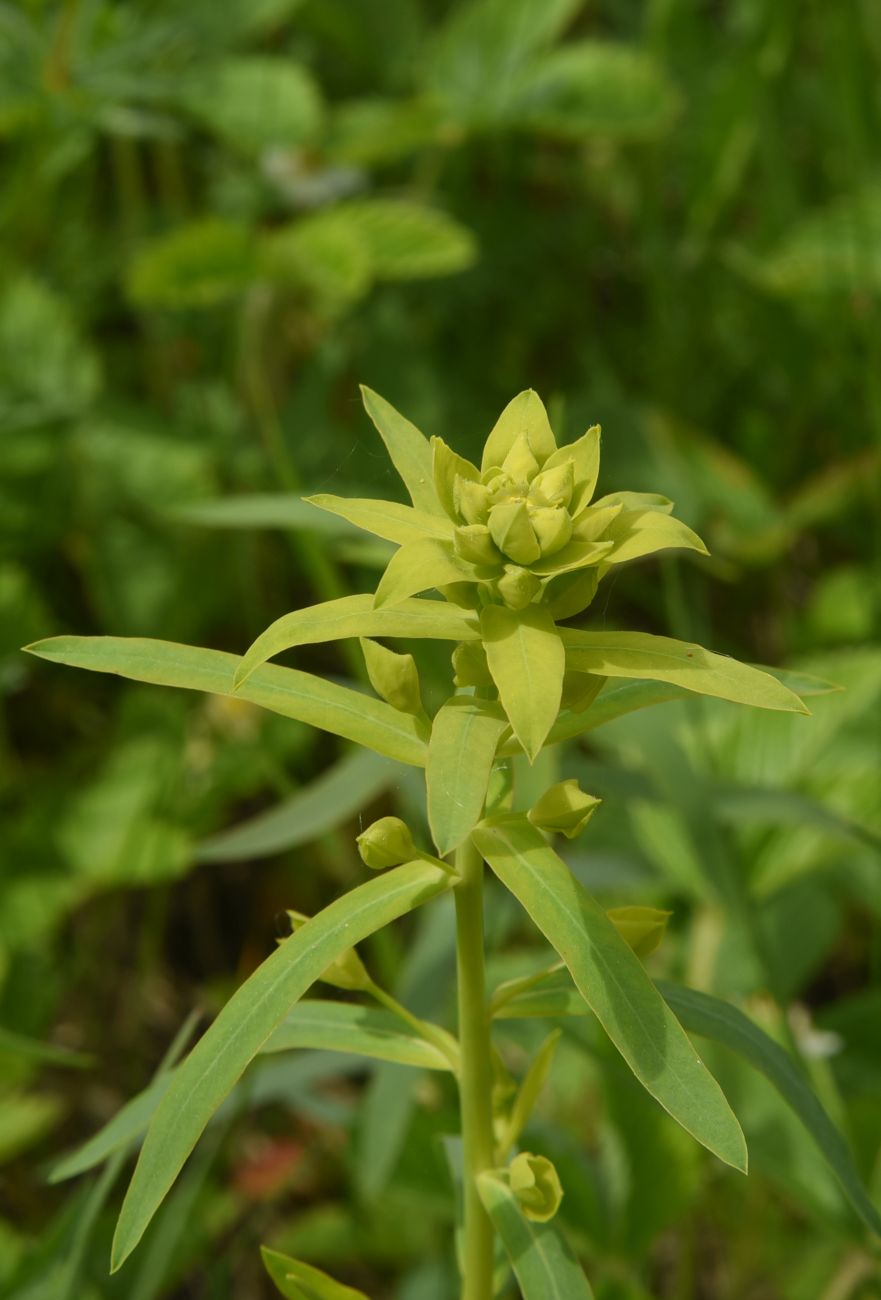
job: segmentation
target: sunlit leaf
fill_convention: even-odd
[[[368,387],[361,385],[361,394],[365,409],[381,437],[391,460],[409,493],[413,505],[416,509],[446,517],[434,487],[432,467],[433,458],[430,443],[418,429],[383,398]]]
[[[234,688],[234,673],[240,662],[237,656],[202,648],[161,641],[131,638],[61,636],[36,643],[27,650],[44,659],[160,685],[180,687],[220,695],[233,695],[269,710],[354,741],[398,761],[424,766],[426,747],[416,720],[373,698],[308,673],[271,666],[261,667],[241,688]]]
[[[491,605],[482,610],[481,624],[489,668],[498,689],[501,701],[514,732],[530,759],[534,760],[545,741],[557,715],[561,698],[565,656],[560,636],[548,614],[536,605],[517,612],[501,606]]]
[[[591,1300],[593,1293],[581,1268],[561,1232],[555,1224],[530,1221],[522,1212],[516,1198],[504,1179],[491,1171],[478,1175],[478,1187],[484,1206],[501,1238],[525,1300]]]
[[[640,632],[599,632],[564,628],[559,631],[565,646],[567,667],[610,677],[640,678],[664,682],[701,694],[769,709],[805,713],[809,712],[798,697],[768,674],[729,658],[706,650],[698,645]]]
[[[128,293],[134,303],[148,307],[181,308],[207,308],[243,293],[254,280],[257,272],[256,247],[252,233],[244,226],[222,218],[206,218],[178,228],[147,245],[138,253],[128,270],[127,281]]]
[[[374,609],[374,596],[367,594],[343,597],[283,615],[261,634],[242,658],[236,672],[236,683],[244,682],[256,668],[283,651],[298,646],[354,637],[398,637],[467,641],[480,640],[480,633],[476,619],[457,607],[441,601],[408,599],[393,606]]]
[[[396,605],[410,597],[427,590],[465,581],[474,581],[475,567],[456,556],[451,544],[432,538],[423,538],[402,545],[390,561],[376,589],[374,604],[377,609]]]
[[[457,696],[447,701],[438,711],[433,721],[426,770],[428,797],[428,819],[434,841],[440,855],[444,856],[460,845],[481,817],[491,770],[499,739],[509,724],[500,707],[466,696]]]
[[[277,948],[236,992],[178,1070],[152,1121],[121,1212],[114,1241],[113,1268],[118,1269],[137,1243],[215,1111],[246,1068],[299,999],[331,963],[355,943],[451,886],[449,874],[425,862],[413,862],[372,879],[334,901]]]
[[[515,895],[566,964],[577,987],[639,1081],[688,1132],[725,1162],[745,1171],[747,1159],[745,1142],[740,1127],[717,1083],[698,1056],[678,1022],[655,989],[640,962],[596,901],[587,893],[541,835],[523,817],[512,816],[478,827],[473,834],[475,844],[503,883]]]
[[[556,444],[543,401],[533,389],[527,389],[518,394],[506,405],[485,442],[481,465],[482,470],[501,465],[519,437],[524,436],[537,460],[542,462],[556,451]]]
[[[211,130],[231,145],[246,152],[258,151],[276,144],[290,148],[307,142],[316,133],[321,120],[321,102],[317,88],[306,70],[292,60],[258,55],[230,57],[191,78],[181,96],[188,110]]]
[[[672,548],[693,550],[701,554],[708,554],[707,548],[699,536],[677,518],[649,508],[643,511],[622,511],[610,526],[605,536],[614,542],[612,549],[605,558],[605,564],[616,564]]]
[[[336,209],[338,216],[347,222],[363,241],[375,277],[385,280],[407,280],[449,275],[469,268],[476,260],[477,248],[474,236],[467,228],[443,212],[404,199],[352,199]]]
[[[339,1283],[317,1268],[261,1245],[261,1255],[266,1269],[280,1294],[288,1300],[368,1300],[364,1293]]]
[[[440,540],[451,540],[453,533],[452,523],[436,514],[429,514],[395,502],[367,499],[347,498],[324,494],[318,494],[305,499],[311,504],[323,510],[340,516],[359,528],[397,544],[403,544],[428,537]]]

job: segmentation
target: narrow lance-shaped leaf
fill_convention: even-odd
[[[554,1224],[530,1221],[526,1218],[506,1181],[492,1170],[478,1175],[478,1190],[484,1206],[501,1238],[525,1300],[592,1300],[593,1293],[581,1268],[561,1232]]]
[[[426,772],[428,796],[428,819],[434,841],[442,857],[460,845],[482,816],[486,792],[499,739],[508,727],[507,720],[499,707],[467,696],[459,696],[448,700],[435,715],[430,739]]]
[[[374,604],[377,609],[398,604],[406,599],[426,590],[464,581],[475,581],[475,568],[459,558],[454,552],[451,545],[430,537],[402,545],[390,561],[376,590]]]
[[[415,508],[445,517],[433,483],[431,446],[425,436],[382,397],[366,386],[361,386],[364,407],[384,442],[389,455],[409,494]]]
[[[305,499],[308,503],[346,520],[361,529],[399,545],[427,537],[451,541],[453,531],[451,522],[445,518],[390,501],[339,497],[328,494],[319,494]]]
[[[261,707],[356,742],[390,758],[416,766],[424,766],[426,749],[422,728],[414,718],[364,694],[305,672],[265,665],[237,692],[234,688],[234,674],[239,662],[238,657],[218,651],[163,641],[134,638],[58,636],[27,647],[29,652],[48,660],[155,684],[184,688],[219,695],[233,695]]]
[[[323,773],[276,806],[201,842],[196,849],[196,861],[211,862],[232,861],[264,857],[314,841],[353,817],[393,783],[400,771],[393,763],[368,750],[356,749],[344,756]]]
[[[280,1294],[288,1300],[368,1300],[363,1293],[336,1281],[317,1268],[262,1246],[261,1255],[267,1271]]]
[[[569,668],[611,677],[638,678],[666,682],[693,692],[773,710],[808,713],[801,699],[771,675],[724,656],[709,651],[698,645],[641,632],[613,632],[587,631],[565,628],[560,630]]]
[[[299,999],[332,962],[354,944],[420,904],[450,888],[452,878],[439,868],[418,860],[366,882],[334,902],[302,926],[271,955],[236,992],[178,1070],[153,1119],[121,1211],[114,1241],[112,1267],[117,1270],[138,1242],[212,1116],[246,1068]]]
[[[881,1215],[863,1186],[846,1142],[831,1120],[802,1073],[787,1052],[739,1009],[705,993],[663,982],[657,986],[682,1023],[692,1032],[712,1039],[743,1057],[769,1080],[798,1117],[832,1169],[849,1201],[862,1220],[877,1236],[881,1237]]]
[[[515,895],[566,964],[579,990],[639,1081],[688,1132],[725,1162],[746,1171],[747,1153],[742,1131],[717,1082],[703,1064],[675,1016],[663,1001],[641,964],[599,904],[583,888],[564,863],[524,817],[512,816],[478,827],[473,834],[475,844],[505,886]]]
[[[398,637],[459,641],[480,640],[478,621],[465,611],[441,601],[406,599],[393,607],[374,609],[374,596],[370,593],[342,597],[285,614],[269,626],[254,642],[238,664],[235,679],[237,689],[263,663],[288,649],[345,638]]]
[[[547,612],[534,605],[518,611],[492,605],[482,610],[481,623],[488,665],[512,729],[532,762],[544,743],[559,711],[565,667],[565,654],[559,632]]]

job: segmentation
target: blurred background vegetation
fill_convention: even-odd
[[[273,946],[273,915],[286,905],[312,911],[361,877],[352,842],[361,818],[419,806],[414,774],[250,707],[62,671],[19,655],[23,642],[61,631],[156,636],[240,651],[280,612],[374,585],[384,548],[298,502],[302,491],[395,493],[390,472],[357,397],[365,381],[425,429],[473,456],[501,406],[521,387],[537,387],[565,441],[597,419],[605,426],[601,489],[661,490],[710,544],[712,558],[665,558],[623,573],[590,611],[590,624],[669,632],[748,659],[813,672],[847,689],[815,698],[811,722],[696,700],[625,718],[539,765],[537,787],[562,768],[607,801],[571,864],[607,903],[647,902],[673,909],[671,928],[651,970],[733,999],[791,1050],[853,1145],[864,1179],[881,1195],[881,572],[877,561],[881,495],[881,10],[874,0],[729,0],[186,0],[14,0],[0,5],[0,681],[0,841],[0,1293],[21,1300],[267,1297],[256,1248],[260,1239],[327,1267],[380,1300],[448,1300],[455,1290],[443,1259],[454,1210],[442,1138],[455,1127],[455,1097],[432,1079],[331,1054],[295,1053],[264,1065],[202,1146],[139,1253],[109,1280],[109,1239],[127,1165],[122,1155],[75,1182],[46,1182],[52,1167],[146,1085],[193,1007],[209,1016]],[[554,1157],[566,1187],[563,1218],[602,1300],[861,1300],[881,1296],[878,1254],[774,1092],[721,1053],[707,1053],[745,1125],[753,1164],[748,1183],[708,1158],[639,1091],[589,1027],[568,1028],[528,1145]],[[441,905],[364,948],[371,967],[422,1013],[450,1017],[450,917]],[[491,908],[496,976],[514,971],[523,936],[515,909]],[[343,677],[364,676],[350,646],[299,653],[296,663]],[[512,1069],[548,1026],[524,1021],[500,1043]],[[443,648],[413,647],[431,687],[446,667]]]

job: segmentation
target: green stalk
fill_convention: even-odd
[[[478,1194],[477,1175],[493,1166],[494,1159],[491,1103],[492,1071],[489,1023],[485,987],[483,908],[483,860],[472,844],[467,841],[456,852],[456,869],[462,880],[455,889],[457,944],[458,1022],[461,1058],[460,1092],[464,1163],[464,1232],[462,1300],[488,1300],[492,1295],[494,1252],[493,1228]]]

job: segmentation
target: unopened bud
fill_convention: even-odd
[[[523,1152],[514,1157],[509,1168],[510,1186],[526,1218],[536,1222],[547,1222],[555,1216],[562,1201],[563,1191],[557,1172],[552,1162],[545,1157]]]
[[[539,578],[528,570],[517,566],[507,565],[503,576],[497,581],[496,586],[499,595],[508,607],[515,610],[523,609],[532,601],[540,589],[541,585]]]
[[[567,511],[562,507],[552,507],[548,506],[530,510],[530,521],[544,557],[550,555],[562,548],[572,536],[572,521]]]
[[[488,487],[481,483],[459,476],[454,481],[454,501],[457,512],[468,524],[472,524],[485,522],[490,504],[490,491]]]
[[[520,434],[512,445],[503,462],[502,469],[513,481],[523,483],[531,481],[538,472],[539,464],[534,455],[527,438],[524,434]]]
[[[582,791],[579,786],[577,780],[573,778],[559,783],[549,788],[528,813],[528,820],[539,829],[550,833],[558,832],[571,839],[580,834],[591,818],[601,800]]]
[[[357,837],[358,852],[366,866],[373,870],[382,870],[399,865],[414,858],[417,852],[409,829],[401,819],[393,816],[387,816],[376,821]]]
[[[454,673],[454,684],[458,687],[480,687],[492,685],[493,680],[489,670],[484,646],[478,642],[461,642],[455,649],[452,656],[452,662]]]
[[[647,906],[631,905],[607,910],[607,915],[621,936],[638,956],[643,958],[655,951],[663,940],[671,912]]]
[[[461,558],[476,565],[497,565],[501,558],[487,527],[481,523],[455,528],[454,533],[454,549]]]
[[[572,460],[567,461],[553,468],[542,471],[532,480],[529,496],[531,501],[538,505],[568,507],[572,497],[574,482],[574,468]]]
[[[496,544],[502,552],[518,565],[528,565],[540,559],[541,550],[530,522],[526,506],[524,501],[502,501],[491,509],[489,516],[489,529]]]
[[[400,711],[412,714],[422,713],[422,702],[418,672],[412,655],[394,652],[375,641],[361,638],[361,643],[369,679],[375,691],[391,705]]]
[[[333,960],[319,978],[324,982],[334,987],[348,991],[363,991],[370,987],[372,980],[354,948],[350,948]],[[287,910],[292,932],[309,919],[306,915],[293,910]]]

